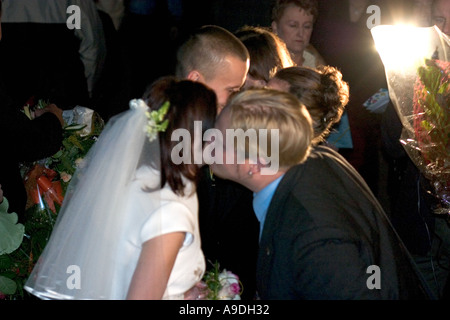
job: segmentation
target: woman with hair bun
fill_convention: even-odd
[[[345,107],[349,100],[349,87],[347,83],[343,81],[341,72],[337,69],[331,66],[323,66],[316,69],[306,67],[296,66],[283,69],[277,72],[268,85],[269,87],[294,94],[308,110],[313,121],[314,137],[313,144],[324,143],[331,131],[333,126],[339,122],[344,112]]]

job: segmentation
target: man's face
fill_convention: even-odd
[[[450,36],[450,0],[437,0],[434,5],[433,8],[432,23],[436,25],[442,32]]]
[[[230,56],[223,61],[223,66],[216,72],[216,76],[212,79],[206,80],[201,76],[198,80],[215,91],[218,101],[218,115],[222,109],[223,109],[232,93],[239,91],[244,84],[249,68],[249,61],[243,61],[237,57]]]
[[[210,165],[210,167],[214,174],[224,179],[232,180],[233,181],[238,182],[242,181],[241,166],[236,163],[236,161],[232,161],[232,163],[227,163],[226,159],[228,153],[232,158],[236,159],[236,152],[232,144],[226,142],[226,130],[230,128],[230,113],[228,108],[225,108],[223,112],[219,115],[216,121],[215,128],[219,130],[222,134],[222,138],[215,142],[217,148],[221,148],[223,151],[223,156],[222,161],[216,162]]]

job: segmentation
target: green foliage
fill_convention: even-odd
[[[24,227],[22,224],[18,224],[18,217],[16,213],[8,213],[9,204],[7,198],[3,198],[3,201],[0,205],[0,235],[1,233],[0,242],[0,255],[8,254],[16,250],[20,245],[22,241],[24,233]]]
[[[83,132],[87,125],[79,125],[77,124],[65,126],[63,134],[62,148],[56,153],[53,156],[46,159],[45,166],[56,171],[61,175],[66,174],[70,176],[74,174],[80,162],[86,155],[90,149],[95,143],[97,139],[104,127],[104,123],[100,116],[95,112],[92,117],[91,128],[90,132],[86,134]],[[63,178],[62,185],[64,193],[69,181]]]
[[[419,78],[423,84],[421,95],[423,98],[421,102],[425,115],[421,123],[422,128],[428,132],[432,143],[435,143],[437,147],[438,156],[445,158],[448,154],[447,150],[450,139],[449,110],[450,94],[448,76],[434,61],[428,60],[425,67],[420,67],[418,71]]]
[[[3,276],[0,275],[0,289],[2,293],[6,295],[10,295],[15,293],[17,289],[17,285],[15,281],[11,280],[9,277]]]
[[[58,172],[67,172],[68,174],[72,174],[76,171],[75,160],[84,158],[88,151],[94,144],[103,127],[102,121],[94,114],[90,133],[83,135],[80,132],[87,126],[71,125],[64,127],[63,146],[56,154],[49,158],[46,164],[48,167],[53,169]]]
[[[25,235],[19,248],[9,254],[0,255],[0,292],[6,295],[6,299],[17,300],[22,300],[30,297],[30,295],[22,289],[31,272],[33,267],[43,250],[50,237],[56,219],[56,215],[52,213],[49,209],[44,207],[34,206],[26,211],[26,220],[24,224],[25,230]],[[15,286],[11,284],[14,282]]]
[[[450,197],[450,82],[450,61],[430,60],[427,59],[424,66],[419,67],[417,71],[418,77],[414,87],[414,98],[413,102],[414,112],[414,119],[415,141],[408,150],[413,160],[425,176],[431,183],[432,189],[431,193],[440,201],[433,205],[433,211],[437,214],[450,214],[450,208],[449,203]]]
[[[18,218],[16,213],[8,213],[9,204],[7,199],[3,197],[3,201],[0,205],[0,232],[1,236],[0,241],[0,293],[4,295],[12,295],[16,293],[17,287],[17,283],[13,280],[14,276],[13,270],[14,268],[14,261],[9,255],[17,250],[22,243],[24,235],[24,226],[17,223]],[[1,272],[2,269],[5,272]]]
[[[220,272],[220,267],[218,262],[216,261],[209,270],[205,274],[203,280],[206,284],[209,290],[208,299],[209,300],[219,300],[219,298],[218,294],[222,287],[222,285],[220,282],[219,276],[221,271]]]

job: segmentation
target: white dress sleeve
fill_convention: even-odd
[[[190,194],[194,186],[190,181],[186,183],[186,191],[188,195],[181,197],[175,194],[167,184],[157,192],[146,192],[142,190],[155,187],[154,175],[147,168],[143,168],[137,172],[137,178],[131,192],[130,205],[128,222],[130,226],[125,236],[127,248],[124,252],[133,251],[133,258],[136,263],[143,243],[158,236],[174,232],[185,232],[184,242],[178,253],[168,281],[167,288],[162,299],[184,299],[184,293],[201,280],[205,269],[205,261],[201,247],[198,220],[198,201],[195,193]],[[125,258],[120,259],[126,261],[126,268],[130,267],[131,258]],[[135,267],[133,263],[132,270],[127,270],[128,275],[133,273]]]
[[[141,244],[155,237],[165,234],[176,232],[186,232],[186,237],[183,246],[187,246],[192,243],[196,224],[194,220],[195,219],[195,215],[187,206],[182,203],[173,201],[168,201],[166,204],[162,204],[160,208],[153,212],[142,227],[140,234],[141,240]]]

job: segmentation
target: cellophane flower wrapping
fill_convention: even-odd
[[[58,212],[63,200],[63,193],[57,172],[36,162],[27,172],[24,178],[28,197],[27,202],[26,218],[23,224],[24,228],[20,245],[16,250],[0,256],[0,277],[4,277],[3,282],[7,281],[14,284],[13,290],[4,291],[3,299],[14,300],[23,300],[27,295],[23,289],[24,284],[27,279],[50,237]]]
[[[441,32],[437,27],[423,28],[400,26],[378,26],[372,29],[372,34],[385,68],[390,98],[398,114],[403,126],[400,141],[409,156],[428,182],[426,191],[435,198],[434,213],[450,216],[450,66],[450,44],[449,37]]]
[[[66,189],[73,175],[77,169],[83,165],[83,159],[91,147],[93,146],[104,127],[104,123],[100,116],[91,109],[79,106],[73,109],[64,111],[63,116],[65,123],[62,145],[59,151],[50,157],[31,163],[24,163],[22,169],[23,175],[28,197],[26,209],[37,206],[43,209],[44,207],[55,214],[58,212],[63,200]]]

